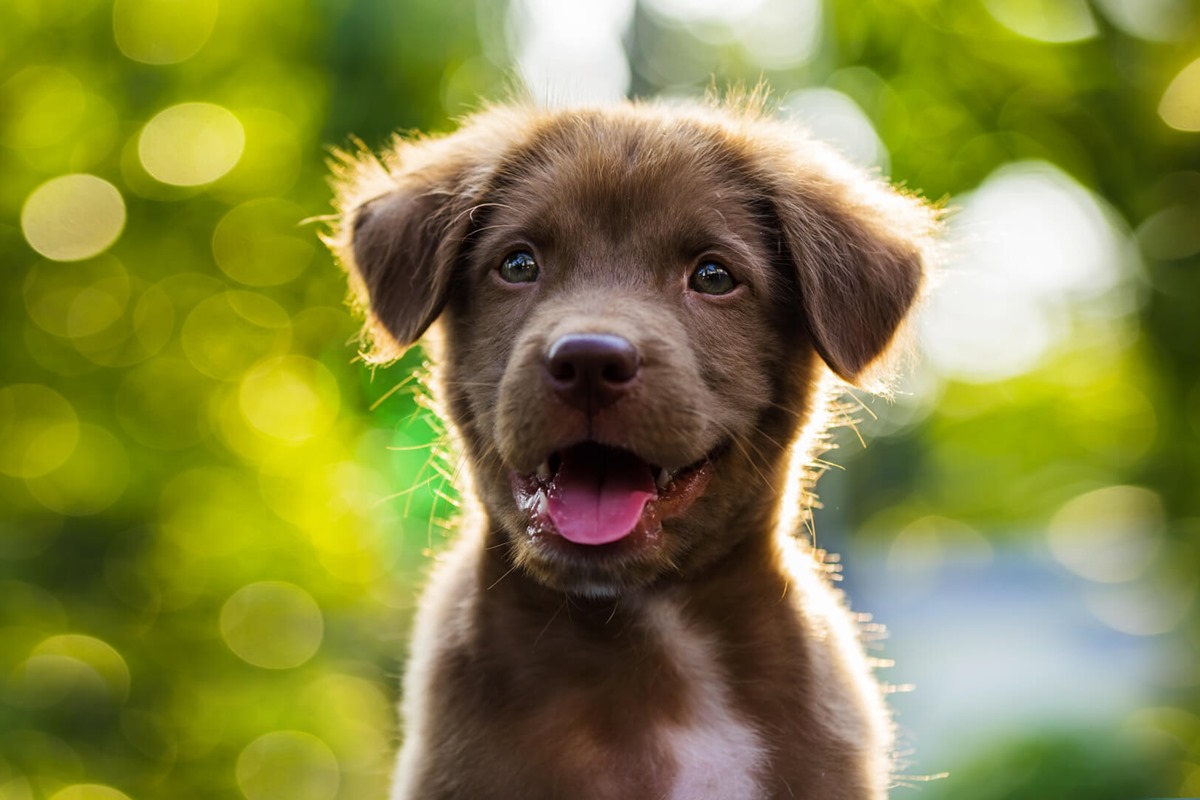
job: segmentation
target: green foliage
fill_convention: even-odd
[[[968,796],[976,800],[1006,800],[1011,797],[1026,800],[1126,800],[1159,796],[1170,789],[1169,767],[1135,742],[1119,742],[1084,731],[1045,734],[1020,740],[1000,743],[987,753],[944,778],[920,786],[919,795],[925,800],[938,800]],[[919,792],[904,792],[909,797],[917,797]]]
[[[418,582],[456,501],[435,448],[436,424],[419,408],[410,376],[421,354],[374,371],[353,360],[357,325],[344,308],[345,281],[315,237],[329,208],[326,151],[356,136],[380,146],[395,129],[437,131],[507,84],[503,3],[428,0],[387,3],[310,0],[6,0],[0,36],[0,251],[8,279],[0,300],[0,792],[4,800],[238,797],[328,800],[384,796],[394,736],[395,677]],[[639,2],[629,40],[634,94],[698,93],[709,83],[769,81],[779,98],[813,85],[837,90],[860,106],[886,149],[891,177],[952,205],[1010,161],[1048,161],[1105,202],[1126,250],[1118,311],[1074,311],[1056,345],[1026,372],[1006,380],[970,382],[940,375],[933,390],[864,424],[871,458],[847,435],[836,459],[858,461],[835,485],[843,501],[822,520],[885,544],[903,527],[937,514],[994,537],[1043,528],[1067,500],[1103,486],[1138,483],[1162,496],[1168,530],[1152,576],[1195,576],[1200,512],[1199,248],[1200,134],[1168,127],[1157,110],[1167,86],[1194,58],[1200,3],[1161,1],[1175,15],[1174,40],[1139,39],[1111,21],[1115,0],[1088,5],[1096,35],[1068,43],[1038,41],[1001,24],[999,11],[1055,7],[1012,0],[828,0],[813,59],[769,63],[720,26],[671,19]],[[1102,738],[1062,737],[997,748],[925,796],[1114,798],[1155,791],[1200,791],[1195,652],[1200,633],[1194,613],[1172,644],[1192,662],[1163,693],[1175,770],[1161,788],[1140,753],[1113,753]]]

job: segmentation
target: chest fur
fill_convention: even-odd
[[[739,715],[733,705],[726,676],[720,666],[715,643],[684,620],[679,608],[669,601],[658,601],[648,609],[648,620],[683,683],[680,720],[658,725],[661,750],[674,766],[668,797],[672,800],[698,800],[702,798],[756,798],[760,796],[757,775],[764,758],[764,748],[759,736]]]
[[[647,655],[643,660],[627,652],[625,661],[607,663],[601,672],[578,672],[542,686],[548,701],[530,720],[527,752],[542,752],[554,765],[551,770],[559,787],[572,786],[572,797],[600,798],[646,796],[671,800],[756,800],[764,796],[759,777],[766,761],[766,748],[760,736],[736,706],[715,639],[686,619],[678,603],[661,598],[647,601],[636,615],[637,634]]]

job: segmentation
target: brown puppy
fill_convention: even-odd
[[[380,161],[367,153],[344,157],[338,179],[340,223],[330,239],[366,312],[377,358],[409,347],[435,322],[436,395],[460,442],[479,509],[435,572],[421,606],[405,684],[404,735],[394,799],[532,800],[808,798],[812,800],[883,798],[889,781],[892,728],[851,617],[830,585],[817,556],[793,538],[803,463],[821,419],[831,372],[854,384],[887,347],[918,293],[935,216],[928,207],[859,172],[799,132],[752,111],[631,106],[565,111],[501,108],[478,114],[445,138],[398,142]]]

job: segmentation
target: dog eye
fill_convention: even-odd
[[[523,283],[536,281],[539,275],[539,271],[536,261],[528,251],[516,251],[507,255],[499,267],[499,274],[506,281],[512,283]]]
[[[724,295],[735,289],[736,283],[731,274],[721,265],[714,261],[705,261],[699,265],[690,277],[689,286],[693,291],[713,295]]]

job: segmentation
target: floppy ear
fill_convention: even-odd
[[[342,256],[360,286],[360,302],[365,299],[376,348],[380,346],[380,333],[384,330],[399,353],[417,341],[437,316],[445,303],[455,256],[469,223],[470,198],[461,175],[450,167],[397,176],[397,187],[388,194],[356,208],[351,219],[350,250]]]
[[[418,340],[439,315],[446,302],[456,260],[470,228],[472,211],[482,200],[494,172],[521,126],[499,112],[481,116],[458,132],[442,138],[408,142],[397,139],[390,151],[378,158],[363,148],[358,154],[336,153],[334,181],[340,215],[336,230],[326,240],[347,271],[355,303],[365,311],[370,361],[386,361],[397,357]]]
[[[937,225],[936,211],[918,198],[901,193],[876,178],[846,164],[840,157],[809,141],[801,154],[794,153],[789,164],[773,173],[773,198],[785,252],[796,270],[807,327],[819,355],[835,373],[850,383],[859,384],[867,367],[885,351],[921,290]]]

